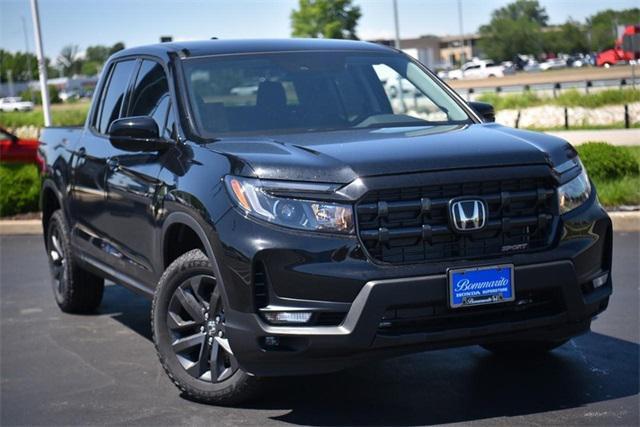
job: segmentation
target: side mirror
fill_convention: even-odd
[[[160,151],[165,149],[172,145],[170,141],[160,138],[158,127],[154,119],[148,116],[136,116],[123,118],[113,121],[109,127],[108,132],[111,144],[115,147],[127,151]]]
[[[482,102],[469,102],[470,107],[486,122],[495,122],[495,112],[494,107],[490,104]]]

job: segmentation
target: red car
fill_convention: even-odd
[[[26,139],[21,139],[2,128],[0,128],[0,161],[10,163],[32,163],[37,165],[41,171],[44,165],[43,161],[38,152],[39,142],[38,140]]]

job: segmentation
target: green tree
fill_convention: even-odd
[[[28,81],[37,78],[38,74],[37,65],[37,60],[34,54],[19,52],[13,53],[0,49],[0,82],[7,82],[9,79],[9,73],[14,82]]]
[[[547,31],[543,31],[543,48],[546,53],[567,53],[569,54],[589,51],[589,44],[587,34],[583,26],[580,23],[570,20],[558,27],[553,28],[547,27]]]
[[[299,37],[346,39],[357,39],[355,30],[359,19],[361,15],[360,7],[352,5],[352,0],[299,0],[299,9],[292,11],[291,16],[292,36]]]
[[[617,25],[627,25],[640,23],[640,8],[633,8],[624,10],[616,11],[608,9],[591,16],[587,20],[588,32],[590,36],[590,48],[594,51],[601,51],[614,47],[615,40],[617,36],[616,29]]]
[[[74,74],[80,73],[82,65],[82,61],[78,58],[79,49],[77,45],[68,45],[63,47],[57,59],[57,63],[62,67],[63,75],[67,77],[71,77]]]
[[[85,60],[89,62],[96,62],[101,64],[105,62],[110,54],[110,47],[101,45],[96,45],[94,46],[90,46],[86,48],[85,55]]]
[[[512,59],[517,54],[540,54],[543,50],[543,41],[542,28],[546,26],[548,21],[548,16],[545,9],[541,6],[537,0],[518,0],[492,12],[490,24],[479,27],[481,39],[479,43],[482,50],[491,58],[499,61]]]
[[[109,50],[109,56],[121,50],[125,49],[125,46],[123,42],[116,42]]]

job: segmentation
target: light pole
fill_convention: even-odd
[[[464,40],[463,25],[462,2],[462,0],[458,0],[458,18],[459,22],[460,42],[460,67],[465,62],[466,58],[466,56],[464,50],[465,41]]]
[[[36,53],[38,61],[39,77],[41,89],[42,105],[44,117],[44,123],[45,127],[50,126],[51,122],[49,94],[47,83],[47,78],[46,61],[44,55],[41,35],[39,13],[37,0],[31,0],[31,7],[34,30]]]
[[[395,42],[394,44],[396,49],[400,50],[401,46],[400,45],[400,33],[399,26],[398,9],[397,0],[393,0],[394,23],[395,29]],[[404,93],[402,83],[402,77],[399,73],[397,78],[398,82],[398,91],[401,107],[406,114],[407,109],[404,100]]]
[[[33,76],[31,66],[30,50],[29,49],[28,35],[25,17],[21,15],[21,20],[23,28],[23,32],[25,41],[25,49],[27,66],[28,84],[28,92],[30,95],[32,103],[34,100],[34,94],[32,90],[30,85],[33,79]]]

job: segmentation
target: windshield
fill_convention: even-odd
[[[330,52],[299,52],[216,56],[184,59],[183,67],[192,109],[199,132],[204,137],[240,134],[267,134],[287,132],[340,130],[374,127],[405,126],[420,126],[471,123],[471,119],[457,102],[428,75],[402,54],[374,54],[334,51]]]

